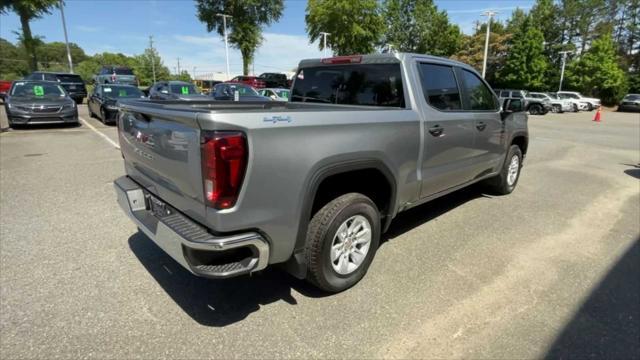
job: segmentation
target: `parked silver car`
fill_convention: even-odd
[[[570,100],[564,99],[560,99],[556,96],[551,95],[546,93],[536,92],[529,92],[527,97],[544,100],[548,100],[551,105],[551,111],[555,113],[561,113],[567,111],[574,111],[574,104]]]

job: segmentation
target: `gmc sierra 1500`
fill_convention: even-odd
[[[383,54],[339,57],[301,61],[293,83],[290,102],[244,102],[220,101],[194,102],[131,100],[121,102],[118,128],[126,175],[114,181],[119,204],[139,228],[180,264],[196,275],[220,279],[264,269],[267,265],[281,263],[295,276],[307,279],[324,290],[335,292],[351,287],[364,276],[375,255],[381,236],[397,213],[482,180],[498,194],[509,194],[516,187],[528,142],[527,117],[520,99],[506,99],[503,105],[485,81],[468,65],[440,58],[416,54]]]

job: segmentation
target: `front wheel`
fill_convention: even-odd
[[[375,204],[367,197],[358,193],[348,193],[337,198],[327,204],[314,215],[309,225],[305,253],[309,271],[307,280],[323,290],[330,292],[339,292],[351,287],[361,280],[366,273],[375,255],[379,242],[381,229],[379,212]]]
[[[594,108],[592,104],[590,103],[587,104],[588,111],[593,111]]]
[[[578,105],[574,103],[573,105],[572,103],[573,112],[578,112],[579,110]]]
[[[552,105],[552,107],[551,111],[554,113],[561,113],[562,111],[562,110],[561,106],[556,104],[557,105]]]
[[[518,182],[522,165],[523,156],[520,147],[516,145],[512,145],[510,148],[500,173],[496,176],[488,180],[486,184],[487,184],[491,192],[500,195],[506,195],[512,193]]]

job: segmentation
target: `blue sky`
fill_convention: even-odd
[[[197,20],[194,1],[187,0],[66,0],[65,13],[70,41],[79,44],[89,55],[105,51],[124,53],[130,55],[142,53],[148,45],[148,35],[154,35],[155,45],[167,66],[174,72],[179,56],[181,68],[192,72],[195,66],[197,74],[225,71],[223,39],[215,33],[208,33],[204,24]],[[306,35],[304,18],[306,5],[306,0],[286,0],[284,13],[280,21],[264,29],[265,40],[256,53],[255,72],[276,71],[288,71],[295,67],[300,59],[321,56],[317,44],[310,44]],[[458,24],[465,33],[471,32],[475,21],[482,20],[480,14],[483,10],[494,9],[499,12],[498,18],[505,20],[517,6],[528,11],[535,0],[436,0],[437,7],[447,11],[452,22]],[[59,10],[53,13],[33,22],[31,31],[36,35],[43,36],[46,41],[64,41]],[[16,42],[15,32],[20,30],[19,19],[12,13],[0,16],[0,37]],[[234,49],[230,49],[231,72],[236,74],[241,72],[241,54]]]

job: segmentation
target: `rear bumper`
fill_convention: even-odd
[[[205,228],[194,222],[166,204],[162,212],[150,210],[152,199],[151,195],[126,175],[117,179],[114,184],[117,195],[117,200],[120,206],[139,228],[144,233],[171,257],[186,269],[196,275],[212,278],[226,278],[246,274],[264,269],[268,265],[269,255],[269,246],[266,240],[257,232],[252,232],[223,236],[215,236],[209,233]]]

